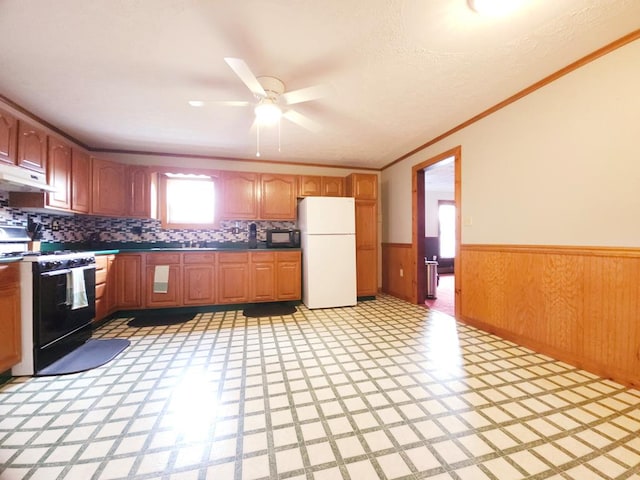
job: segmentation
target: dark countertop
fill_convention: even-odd
[[[179,243],[162,242],[149,242],[145,243],[127,242],[103,242],[99,243],[42,243],[42,251],[66,250],[89,251],[93,252],[97,255],[105,255],[121,253],[141,253],[164,252],[202,252],[233,251],[237,252],[252,251],[300,251],[300,248],[268,248],[265,242],[259,242],[257,247],[250,248],[247,242],[204,242],[203,246],[193,247],[189,247],[183,246]]]
[[[8,257],[0,258],[0,264],[5,264],[17,262],[21,261],[23,258],[22,256],[18,256],[16,257]]]

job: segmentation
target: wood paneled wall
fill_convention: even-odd
[[[576,366],[627,385],[640,387],[640,249],[571,247],[477,245],[461,245],[460,320]]]
[[[415,302],[414,264],[415,262],[414,258],[415,254],[411,244],[387,243],[382,243],[382,291],[389,294],[410,302]]]

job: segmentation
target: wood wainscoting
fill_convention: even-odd
[[[382,291],[396,297],[410,302],[415,303],[414,264],[415,252],[411,244],[397,243],[382,243]]]
[[[627,385],[640,387],[640,249],[632,248],[477,245],[461,245],[461,300],[460,319],[467,323],[586,370]]]

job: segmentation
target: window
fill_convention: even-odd
[[[163,228],[186,229],[206,229],[215,227],[216,222],[215,181],[214,177],[207,175],[172,173],[165,173],[160,176],[160,209]]]
[[[440,253],[440,258],[455,258],[455,239],[456,208],[454,202],[446,201],[440,201],[438,207],[439,229]]]

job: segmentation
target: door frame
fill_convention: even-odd
[[[412,167],[412,231],[414,286],[413,296],[415,303],[423,304],[426,296],[426,278],[420,263],[424,264],[425,250],[424,244],[425,228],[425,192],[424,177],[426,168],[450,157],[454,157],[454,199],[456,210],[456,246],[454,266],[455,286],[455,316],[459,317],[461,300],[460,276],[461,268],[460,250],[461,238],[461,145],[430,158]]]

